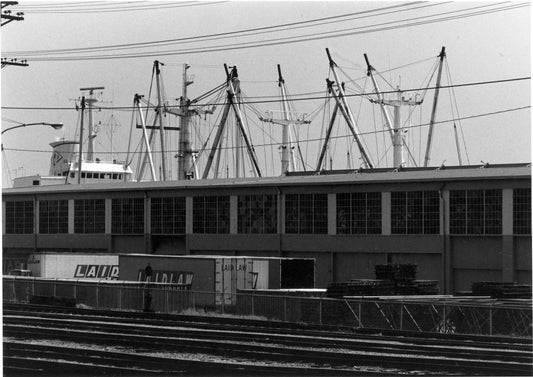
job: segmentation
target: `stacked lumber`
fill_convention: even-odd
[[[387,264],[385,265],[375,265],[375,271],[376,279],[353,279],[348,281],[331,283],[327,289],[327,297],[338,298],[348,296],[382,296],[405,295],[435,295],[439,293],[438,281],[434,280],[416,280],[416,275],[417,265],[413,264]]]
[[[531,299],[532,297],[532,286],[523,284],[511,283],[485,282],[474,282],[472,285],[472,294],[475,296],[489,296],[493,298],[510,299],[510,298]]]

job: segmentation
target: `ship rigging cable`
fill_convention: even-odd
[[[495,80],[479,81],[475,82],[449,85],[440,85],[441,89],[459,88],[483,85],[489,85],[530,80],[531,76],[523,76],[525,77],[520,77]],[[43,107],[21,106],[2,106],[2,109],[11,110],[76,110],[71,107]],[[129,111],[135,108],[132,106],[99,106],[94,109],[105,110],[120,110]],[[315,97],[297,98],[292,98],[293,101],[323,100],[327,96],[313,96]],[[246,102],[247,104],[270,103],[277,103],[281,101],[278,99],[276,100],[258,100]],[[366,93],[346,94],[345,97],[354,97],[376,95],[376,92],[364,92]],[[431,90],[437,89],[434,87],[429,87],[427,88],[409,88],[400,90],[403,92],[419,91],[424,89]],[[381,94],[387,94],[396,93],[396,89],[392,91],[382,91]],[[180,105],[167,105],[167,108],[179,108]],[[206,106],[206,104],[194,104],[193,107],[201,107]],[[223,102],[217,102],[208,104],[212,105],[223,105]],[[257,97],[248,97],[252,99]]]
[[[104,55],[91,55],[62,57],[46,56],[42,57],[30,55],[25,56],[26,60],[34,62],[57,61],[96,60],[100,60],[134,58],[185,55],[215,52],[273,46],[312,41],[331,38],[335,38],[380,32],[402,28],[419,26],[433,23],[449,21],[499,12],[512,10],[530,6],[529,2],[516,4],[506,5],[493,9],[480,9],[490,6],[494,6],[493,4],[423,16],[360,27],[354,27],[326,32],[320,32],[307,34],[300,36],[292,36],[280,38],[275,38],[259,42],[255,41],[211,46],[177,50],[156,51],[124,54]],[[5,52],[4,56],[9,58],[11,53]],[[424,20],[424,18],[439,17],[434,19]],[[454,14],[460,12],[466,12],[461,14]],[[22,55],[18,53],[18,58]]]
[[[525,106],[507,109],[491,112],[472,115],[459,118],[452,118],[444,120],[439,121],[435,121],[435,124],[439,124],[452,123],[458,121],[483,117],[501,114],[511,112],[523,110],[532,108],[530,105]],[[34,152],[45,153],[50,153],[50,150],[25,149],[21,148],[4,148],[5,150],[16,151]],[[386,130],[379,130],[377,131],[361,132],[361,136],[367,135],[371,135],[377,133],[382,133],[389,132]],[[429,123],[422,123],[424,124],[412,125],[404,128],[411,129],[416,128],[425,127],[429,126]],[[322,138],[314,138],[312,139],[304,140],[302,141],[313,142],[322,141]],[[350,134],[337,136],[340,138],[349,138],[354,136]],[[271,143],[266,145],[254,145],[257,147],[271,146]],[[103,154],[111,152],[98,152]],[[114,152],[117,153],[127,153],[122,151],[120,152]],[[172,150],[167,152],[177,152]],[[278,145],[278,143],[273,143],[274,145]],[[161,152],[159,151],[152,151],[155,152]]]

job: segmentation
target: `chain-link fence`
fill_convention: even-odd
[[[229,314],[289,322],[381,329],[404,330],[427,332],[532,337],[532,313],[531,300],[519,300],[503,303],[496,300],[466,300],[446,297],[439,299],[338,299],[319,297],[302,297],[290,295],[241,292],[226,300],[228,294],[216,292],[199,292],[187,290],[179,290],[171,284],[130,282],[59,280],[17,277],[3,277],[3,297],[4,301],[32,303],[38,298],[65,299],[79,307],[131,311],[152,311],[166,313],[212,313]],[[235,305],[224,305],[232,301]]]

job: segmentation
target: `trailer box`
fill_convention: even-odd
[[[183,289],[206,293],[206,304],[225,305],[235,305],[237,290],[263,289],[304,288],[314,288],[315,259],[311,259],[235,256],[178,256],[143,254],[120,254],[119,261],[120,280],[131,281],[146,281],[145,269],[149,262],[152,269],[151,281],[174,284],[177,289]]]
[[[32,276],[46,278],[81,279],[94,279],[117,280],[119,276],[119,265],[118,267],[119,258],[117,254],[90,254],[68,253],[38,253],[30,254],[27,264]]]

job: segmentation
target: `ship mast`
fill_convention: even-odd
[[[226,75],[227,102],[224,108],[220,123],[210,152],[202,178],[205,179],[208,177],[215,155],[218,150],[218,155],[220,159],[221,150],[219,147],[230,109],[233,110],[236,120],[237,125],[236,136],[237,141],[240,142],[241,136],[245,143],[251,163],[252,163],[253,171],[256,176],[261,177],[261,173],[254,148],[250,143],[244,126],[240,109],[238,105],[238,94],[240,90],[237,67],[233,66],[230,73],[227,66],[228,65],[224,64]],[[238,159],[236,159],[236,177],[239,177],[239,167],[240,163]],[[218,171],[218,167],[215,171],[215,177],[217,177]],[[240,153],[238,149],[236,153]]]
[[[387,127],[392,138],[393,150],[393,166],[396,168],[405,167],[406,163],[404,149],[404,130],[401,121],[401,115],[400,111],[402,106],[410,106],[419,105],[423,102],[410,99],[406,99],[402,96],[402,92],[398,86],[396,92],[396,99],[386,100],[381,92],[373,73],[374,69],[370,64],[367,54],[363,54],[367,65],[367,75],[371,77],[378,99],[377,100],[371,99],[369,100],[373,103],[379,104],[383,112],[386,122]],[[392,106],[394,110],[394,122],[391,121],[391,118],[386,107],[384,106]]]
[[[295,115],[297,119],[294,119],[289,109],[285,86],[285,82],[282,76],[280,64],[277,65],[278,71],[278,85],[280,89],[280,93],[282,98],[282,119],[274,119],[273,112],[267,112],[265,117],[260,117],[259,119],[264,122],[268,122],[282,126],[281,164],[281,175],[285,175],[290,171],[295,171],[295,165],[293,149],[290,131],[290,125],[303,124],[309,124],[312,122],[305,120],[306,114]]]
[[[327,79],[328,87],[336,102],[335,113],[337,109],[340,110],[351,132],[354,137],[360,151],[364,166],[370,168],[375,168],[367,150],[361,139],[360,132],[356,124],[355,120],[346,100],[343,86],[340,82],[335,67],[338,65],[332,60],[328,47],[326,51],[329,61],[330,68],[334,76],[337,92],[333,88],[334,83]],[[324,143],[324,148],[329,143],[329,136]],[[331,127],[333,122],[330,122],[330,129]],[[321,167],[318,165],[317,170]]]
[[[87,158],[86,158],[88,162],[94,162],[94,146],[93,139],[97,136],[94,130],[93,109],[94,105],[98,100],[94,96],[94,90],[104,90],[104,87],[89,87],[87,88],[80,88],[80,91],[89,91],[89,98],[85,98],[85,103],[87,107],[88,117],[88,139]],[[80,145],[80,151],[81,149],[81,143]]]
[[[191,148],[191,137],[189,121],[189,105],[190,101],[187,97],[187,87],[193,83],[193,80],[190,80],[187,75],[187,69],[191,67],[185,63],[183,65],[183,77],[182,95],[180,98],[180,138],[178,150],[178,180],[181,180],[194,178],[193,167],[193,152]]]
[[[436,83],[436,87],[434,96],[434,100],[432,110],[430,121],[425,157],[424,162],[424,167],[427,167],[429,165],[432,142],[433,131],[435,120],[437,108],[437,104],[439,95],[441,80],[442,73],[443,61],[446,55],[445,52],[445,47],[443,46],[439,55],[439,65]],[[455,131],[455,124],[454,129]]]

